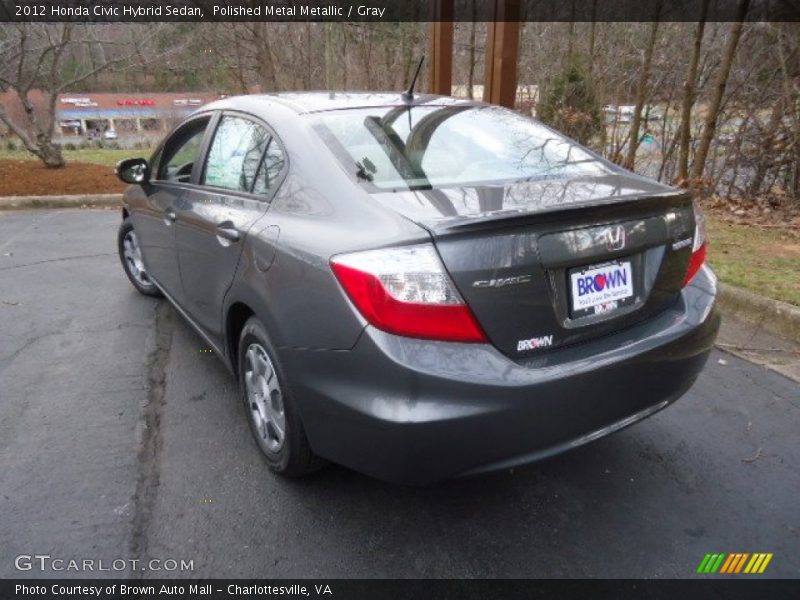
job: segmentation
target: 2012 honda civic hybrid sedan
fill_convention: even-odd
[[[172,130],[151,158],[122,160],[116,170],[127,183],[119,241],[121,262],[132,284],[143,294],[166,296],[236,375],[256,446],[274,471],[295,477],[309,472],[328,460],[392,482],[419,484],[526,463],[584,444],[652,415],[687,392],[709,355],[720,322],[715,310],[716,278],[707,266],[704,221],[689,195],[619,168],[539,122],[498,106],[431,95],[325,92],[231,97],[205,106]]]

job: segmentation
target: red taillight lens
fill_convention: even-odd
[[[684,286],[688,285],[702,267],[706,260],[707,248],[706,244],[703,244],[699,249],[693,252],[690,258],[684,283]]]
[[[700,270],[705,262],[707,254],[707,245],[706,222],[705,217],[696,201],[694,205],[695,229],[692,251],[683,285],[687,286]]]
[[[337,256],[331,260],[332,270],[349,297],[368,322],[378,328],[397,335],[444,341],[471,342],[487,342],[486,337],[469,309],[459,295],[431,244],[377,250]]]

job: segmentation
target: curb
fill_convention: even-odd
[[[66,208],[96,206],[110,206],[117,207],[122,205],[122,193],[116,194],[94,194],[47,196],[18,196],[0,197],[0,210],[11,210],[45,208]]]
[[[759,326],[765,330],[784,338],[800,340],[800,307],[776,300],[764,297],[744,289],[719,282],[717,302],[719,309],[724,313],[733,315],[741,320]]]

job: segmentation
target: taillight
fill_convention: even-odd
[[[695,228],[692,251],[683,285],[688,285],[705,263],[707,252],[706,222],[705,217],[697,202],[695,200],[694,205]]]
[[[403,336],[445,341],[472,342],[486,342],[486,337],[449,277],[432,245],[421,244],[412,246],[374,250],[336,256],[331,259],[332,270],[348,296],[369,323],[382,330]]]

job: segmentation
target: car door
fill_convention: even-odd
[[[145,187],[146,199],[143,205],[132,214],[133,224],[138,236],[147,272],[176,303],[183,304],[182,289],[177,253],[175,223],[179,206],[187,187],[191,183],[192,175],[199,158],[211,116],[207,114],[189,120],[170,134],[155,155],[151,180]]]
[[[247,233],[253,225],[267,210],[277,177],[283,173],[285,159],[280,144],[266,125],[251,116],[239,113],[225,112],[220,116],[209,142],[205,160],[197,185],[186,191],[177,214],[177,248],[186,310],[195,322],[213,342],[218,343],[222,336],[221,312],[224,297],[232,282]]]

